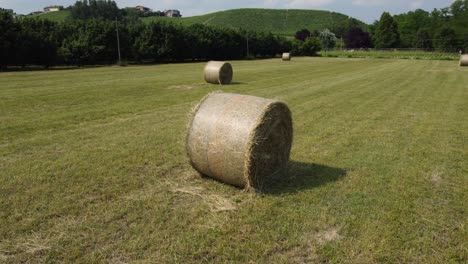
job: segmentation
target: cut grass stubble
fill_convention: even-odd
[[[200,177],[187,162],[185,147],[187,113],[207,94],[221,88],[202,82],[203,63],[57,71],[0,73],[0,262],[255,262],[351,262],[462,263],[467,261],[466,195],[468,116],[468,68],[458,66],[458,61],[434,61],[321,58],[295,58],[291,64],[280,60],[234,61],[237,85],[221,87],[224,91],[258,96],[287,102],[294,117],[294,141],[288,175],[280,179],[263,195],[245,193],[234,187]]]

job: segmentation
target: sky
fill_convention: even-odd
[[[403,13],[420,8],[429,11],[435,8],[449,7],[454,0],[228,0],[198,0],[194,1],[190,0],[116,0],[120,8],[141,5],[149,7],[154,10],[179,9],[184,17],[204,14],[219,11],[237,8],[278,8],[301,9],[316,9],[333,11],[357,18],[365,22],[370,23],[378,19],[383,11],[389,11],[392,15]],[[74,0],[0,0],[0,7],[14,10],[17,14],[27,14],[33,11],[42,10],[43,7],[50,5],[59,5],[68,6],[77,1]]]

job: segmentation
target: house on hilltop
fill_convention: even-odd
[[[166,17],[182,17],[182,16],[179,10],[166,10],[162,13],[164,13]]]
[[[136,6],[135,9],[140,11],[146,13],[152,12],[153,10],[147,7],[143,6]]]
[[[46,13],[59,11],[63,9],[63,6],[57,6],[53,5],[55,6],[48,6],[43,8],[43,12]]]

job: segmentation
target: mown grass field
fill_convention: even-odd
[[[223,87],[205,84],[202,78],[203,63],[101,68],[59,71],[0,73],[0,262],[9,263],[29,262],[134,263],[246,262],[259,263],[323,262],[340,263],[466,263],[468,259],[467,231],[468,155],[468,69],[460,69],[455,61],[434,61],[318,58],[296,58],[290,62],[282,62],[278,59],[233,62],[236,84]],[[209,179],[202,179],[188,166],[184,145],[189,110],[207,93],[218,90],[282,99],[288,103],[293,113],[295,133],[289,173],[263,194],[248,193]]]

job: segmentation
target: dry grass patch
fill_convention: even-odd
[[[200,198],[210,209],[210,211],[215,212],[229,211],[236,210],[236,205],[230,200],[220,195],[214,194],[207,194],[208,190],[207,190],[202,187],[196,187],[192,186],[188,187],[175,188],[171,191],[178,193],[187,194]]]
[[[339,235],[339,228],[331,228],[327,230],[325,230],[314,235],[316,241],[321,245],[341,239],[342,237],[343,236]]]
[[[436,186],[440,185],[441,181],[443,180],[442,175],[438,170],[434,170],[431,174],[430,177],[430,179]]]
[[[190,90],[198,88],[199,84],[195,84],[191,85],[176,85],[167,87],[166,89],[171,90]]]

